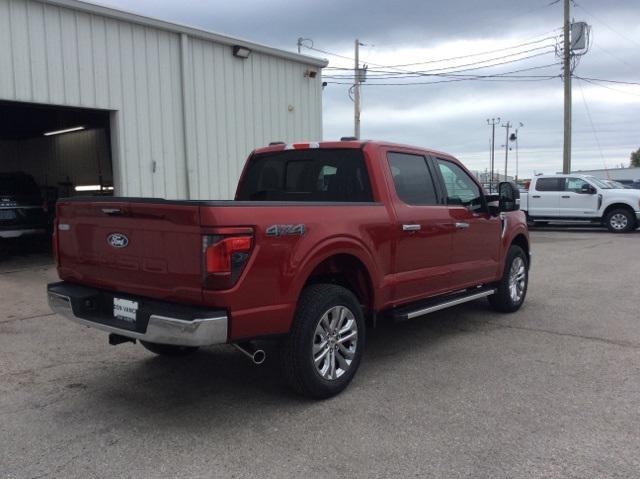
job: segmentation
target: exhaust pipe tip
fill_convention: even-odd
[[[264,350],[255,348],[251,343],[246,343],[240,344],[236,343],[232,343],[232,345],[250,359],[254,364],[259,365],[263,363],[266,359],[266,353]]]
[[[262,364],[265,360],[266,358],[266,354],[263,350],[259,349],[254,352],[252,359],[254,363],[254,364],[258,365]]]

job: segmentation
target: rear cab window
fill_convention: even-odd
[[[373,202],[371,185],[361,149],[350,149],[320,149],[288,150],[256,155],[250,159],[236,196],[236,200],[241,201],[360,202]]]
[[[565,178],[563,177],[559,178],[552,177],[548,178],[539,178],[536,180],[535,189],[536,191],[540,191],[557,192],[564,191],[565,187]]]
[[[414,205],[435,205],[439,204],[434,180],[425,157],[420,155],[403,153],[389,152],[387,158],[393,180],[396,193],[399,199],[407,204]]]

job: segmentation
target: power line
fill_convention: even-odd
[[[585,77],[581,77],[577,76],[575,77],[583,80],[590,81],[602,82],[619,84],[630,85],[636,85],[640,86],[640,82],[634,82],[624,81],[614,80],[595,78]]]
[[[603,20],[597,17],[590,12],[581,5],[576,3],[575,5],[582,10],[588,15],[603,25],[626,41],[633,43],[639,47],[640,47],[640,43],[639,43],[632,39],[624,35],[611,26]]]
[[[538,41],[527,42],[511,46],[498,49],[475,53],[448,58],[442,59],[427,60],[419,62],[393,65],[389,65],[389,68],[393,68],[426,64],[438,63],[473,57],[477,56],[481,56],[494,53],[511,50],[521,47],[535,44],[540,43],[549,39],[553,39],[556,37],[546,37]],[[545,46],[539,48],[545,48]]]
[[[390,83],[363,83],[362,86],[401,86],[424,85],[444,83],[475,80],[473,81],[484,81],[523,82],[530,81],[528,82],[543,81],[560,78],[560,74],[551,76],[535,78],[522,78],[518,79],[510,78],[480,78],[472,77],[458,78],[426,82],[412,82]],[[327,84],[346,85],[352,85],[352,82],[328,81]]]
[[[548,36],[539,40],[529,42],[525,42],[498,49],[484,51],[476,53],[447,58],[443,58],[412,63],[395,65],[384,65],[361,59],[362,63],[383,68],[394,68],[404,66],[419,65],[423,64],[438,63],[477,56],[486,55],[502,51],[506,51],[521,47],[539,43],[551,39],[556,38],[552,36]],[[304,48],[351,61],[356,60],[352,57],[333,52],[315,47],[313,44],[311,46],[303,44],[301,46]],[[324,69],[346,69],[343,67],[333,67],[329,66]],[[545,45],[547,46],[538,47],[537,49],[552,47],[555,45]],[[554,32],[556,30],[552,30],[537,36],[539,36]],[[536,49],[519,52],[524,53],[535,50]],[[515,53],[510,56],[516,55],[518,53]]]
[[[597,144],[603,163],[604,165],[605,160],[597,133],[594,124],[588,105],[586,99],[582,85],[582,81],[579,81],[578,84],[580,88],[581,94],[586,112],[593,131],[593,134]],[[605,167],[606,169],[606,164]]]
[[[609,90],[633,96],[640,97],[640,94],[635,93],[622,90],[598,83],[595,82],[590,80],[583,77],[577,77],[576,75],[576,79],[577,78],[598,87],[605,88]]]
[[[551,45],[546,45],[518,52],[482,60],[475,61],[470,63],[455,65],[427,70],[428,73],[455,69],[459,69],[462,67],[470,67],[509,58],[516,56],[538,51],[538,53],[520,58],[516,58],[512,60],[495,64],[497,66],[540,56],[555,52],[555,47]],[[420,71],[416,71],[400,69],[393,70],[393,66],[379,66],[386,69],[385,70],[375,69],[367,69],[375,73],[382,73],[391,74],[420,73]],[[324,69],[328,69],[344,71],[350,71],[350,68],[338,67],[327,67]],[[484,65],[483,68],[494,66],[495,65]],[[539,52],[541,50],[548,50],[543,52]],[[467,70],[459,70],[463,71]]]
[[[453,77],[484,77],[507,77],[514,74],[529,71],[547,68],[559,65],[559,62],[549,64],[536,66],[505,72],[488,75],[478,75],[460,74],[455,72],[439,73],[417,72],[413,75],[398,75],[381,76],[368,77],[373,80],[388,79],[415,78],[435,76],[436,77]],[[353,75],[346,75],[324,75],[323,78],[347,80],[354,78]],[[531,77],[548,76],[550,75],[522,75],[518,77]]]
[[[607,54],[613,58],[616,59],[631,69],[635,70],[636,72],[637,68],[633,66],[619,56],[602,47],[598,45],[594,42],[593,46],[598,49]]]
[[[525,57],[497,63],[467,68],[453,69],[449,69],[449,71],[438,73],[436,73],[443,69],[437,69],[426,71],[421,71],[407,72],[405,73],[410,73],[414,76],[422,76],[441,75],[465,72],[505,65],[542,56],[552,52],[542,52],[533,55],[529,55]],[[406,72],[400,72],[395,76],[393,72],[389,72],[389,79]],[[352,75],[346,75],[342,78],[348,78]],[[368,78],[376,78],[375,76],[371,76]]]

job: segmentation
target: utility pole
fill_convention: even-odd
[[[354,77],[355,81],[354,86],[354,135],[356,139],[360,139],[360,90],[361,74],[359,64],[359,48],[360,44],[359,39],[355,39],[355,56]]]
[[[570,4],[571,0],[564,0],[564,30],[563,53],[563,69],[564,91],[564,134],[563,157],[563,173],[568,174],[571,170],[571,147],[572,125],[572,110],[571,59],[570,28],[571,28],[570,11]]]
[[[510,121],[507,121],[507,123],[502,125],[502,127],[506,128],[505,152],[505,164],[504,173],[505,177],[504,181],[507,181],[508,156],[509,146],[509,131],[512,126]]]
[[[521,121],[518,127],[516,127],[514,134],[515,141],[516,155],[516,164],[515,179],[516,183],[518,181],[519,163],[519,150],[518,152],[519,146],[518,142],[519,140],[519,129],[525,126],[524,125]]]
[[[492,190],[495,179],[494,176],[495,154],[495,126],[500,123],[500,117],[496,118],[487,119],[487,123],[492,129],[491,143],[490,164],[490,180],[489,182],[490,186],[490,190]]]
[[[309,38],[299,37],[297,40],[297,51],[299,55],[301,52],[301,48],[304,46],[307,48],[313,48],[313,40]],[[312,45],[308,46],[304,45],[304,43],[304,42],[308,42]]]

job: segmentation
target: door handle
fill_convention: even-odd
[[[465,229],[469,228],[469,223],[461,222],[456,222],[455,225],[456,228],[459,229]]]
[[[421,230],[421,225],[417,224],[403,224],[402,227],[403,231],[408,232],[418,231]]]
[[[562,195],[561,197],[565,199],[569,199],[571,197],[568,195]]]
[[[540,195],[533,195],[532,198],[540,198]]]

